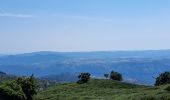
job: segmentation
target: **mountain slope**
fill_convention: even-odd
[[[15,79],[16,77],[17,76],[7,74],[1,71],[0,72],[0,83],[4,81],[11,80]]]
[[[123,75],[124,79],[129,81],[140,83],[149,84],[153,84],[155,80],[153,77],[156,77],[161,73],[165,71],[170,71],[170,50],[152,50],[148,51],[127,51],[105,52],[47,52],[49,51],[43,52],[37,52],[21,54],[13,55],[1,56],[0,59],[0,70],[11,74],[18,75],[29,75],[33,74],[36,76],[40,77],[52,75],[58,75],[64,73],[76,74],[82,72],[87,72],[91,73],[94,77],[103,77],[103,74],[108,73],[112,70],[119,72]]]
[[[57,85],[39,93],[35,98],[35,100],[148,100],[146,99],[143,98],[154,98],[149,100],[168,100],[170,99],[170,95],[169,92],[168,92],[163,89],[167,86],[156,87],[152,87],[137,85],[120,82],[116,81],[108,80],[103,80],[93,79],[95,80],[91,80],[89,83],[83,84],[70,83]],[[144,99],[141,99],[142,98]]]
[[[63,74],[55,75],[49,75],[41,77],[40,79],[51,80],[61,83],[70,82],[76,82],[78,79],[77,75],[72,74],[68,73],[61,73]]]

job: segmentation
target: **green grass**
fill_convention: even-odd
[[[169,92],[165,89],[168,85],[156,87],[146,86],[137,85],[131,84],[115,81],[110,80],[92,79],[94,80],[90,80],[88,83],[82,84],[72,83],[62,84],[51,87],[48,89],[44,91],[39,92],[35,98],[35,100],[170,100],[170,92]]]

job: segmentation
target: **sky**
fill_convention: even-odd
[[[18,53],[38,51],[58,51],[63,52],[86,51],[105,51],[128,50],[149,50],[166,49],[170,49],[170,5],[170,0],[0,0],[0,53]]]

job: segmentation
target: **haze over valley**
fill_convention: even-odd
[[[112,70],[120,72],[124,77],[124,81],[141,84],[146,84],[153,85],[155,79],[160,73],[165,71],[170,70],[170,50],[150,50],[146,51],[129,51],[97,52],[48,52],[50,51],[38,52],[28,53],[12,55],[1,56],[0,59],[0,70],[10,74],[18,75],[23,76],[21,75],[26,75],[28,76],[32,74],[33,74],[38,77],[44,77],[48,79],[48,78],[53,80],[59,80],[56,76],[56,79],[53,77],[56,75],[64,74],[68,76],[72,75],[69,80],[68,79],[62,80],[64,81],[75,81],[78,74],[82,72],[87,72],[92,73],[93,77],[100,78],[104,78],[103,74],[108,73]]]
[[[170,100],[170,0],[0,0],[0,100]]]

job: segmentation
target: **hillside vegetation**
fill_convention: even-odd
[[[49,88],[47,90],[43,91],[40,92],[36,95],[35,100],[170,100],[170,92],[168,92],[167,87],[170,85],[156,86],[158,87],[148,86],[144,86],[131,84],[127,83],[104,79],[92,79],[87,83],[83,84],[71,83],[60,84]]]

